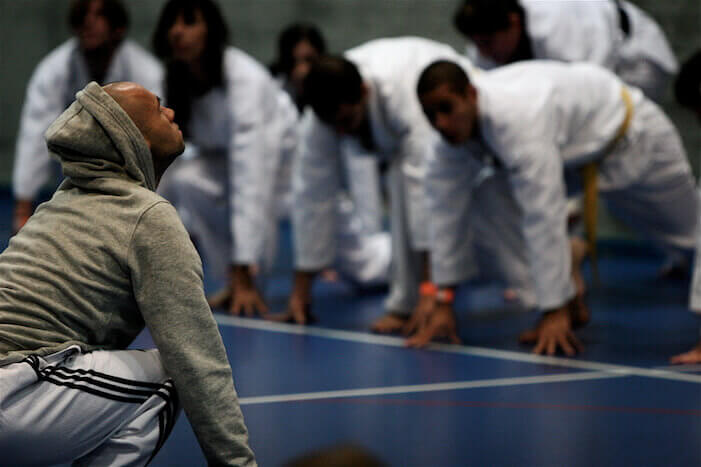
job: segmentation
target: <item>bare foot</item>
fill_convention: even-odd
[[[701,363],[701,342],[699,342],[696,347],[689,351],[675,356],[670,359],[670,363],[675,364],[694,364]]]
[[[395,314],[387,313],[377,320],[371,325],[371,331],[378,333],[384,334],[400,332],[403,328],[406,322],[407,322],[407,318]]]

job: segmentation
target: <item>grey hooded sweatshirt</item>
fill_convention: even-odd
[[[49,202],[43,203],[0,256],[0,366],[18,361],[30,354],[47,355],[77,343],[84,351],[125,349],[146,324],[160,352],[165,370],[174,381],[185,411],[210,465],[255,465],[222,340],[203,293],[201,261],[174,209],[167,201],[155,193],[156,181],[150,150],[139,130],[118,104],[94,82],[76,94],[76,100],[45,132],[50,154],[61,162],[65,180]]]

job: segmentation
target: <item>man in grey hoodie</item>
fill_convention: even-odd
[[[82,465],[146,465],[167,438],[178,411],[178,396],[210,465],[255,465],[223,344],[203,292],[201,262],[173,207],[154,192],[161,175],[185,147],[172,110],[161,106],[158,97],[134,83],[119,83],[101,87],[93,82],[77,93],[75,102],[46,130],[49,153],[61,162],[65,180],[49,202],[43,203],[0,256],[0,450],[3,465],[78,463]],[[124,350],[146,324],[159,350]]]

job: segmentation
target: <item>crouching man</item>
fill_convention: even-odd
[[[94,82],[78,93],[76,100],[45,132],[50,154],[61,162],[65,179],[50,201],[43,203],[0,256],[0,450],[4,465],[44,465],[75,462],[85,465],[146,465],[168,437],[181,403],[210,465],[255,465],[222,341],[203,293],[201,262],[173,207],[154,192],[161,175],[185,147],[172,110],[162,106],[155,95],[134,83],[119,83],[101,87]],[[124,350],[146,324],[159,350]]]
[[[467,211],[477,208],[468,182],[477,168],[490,163],[522,213],[518,228],[534,284],[537,306],[544,312],[535,328],[522,334],[521,341],[535,343],[534,352],[553,354],[559,349],[572,356],[582,347],[572,330],[588,321],[588,311],[583,303],[584,285],[579,269],[582,256],[576,242],[569,242],[567,228],[566,190],[562,167],[582,169],[589,200],[589,214],[595,214],[597,191],[605,201],[610,212],[670,254],[688,255],[694,247],[697,229],[698,203],[693,176],[677,131],[665,114],[636,88],[627,86],[609,71],[590,64],[533,61],[507,66],[475,77],[472,82],[458,64],[442,60],[425,68],[416,89],[425,115],[441,136],[428,163],[426,196],[428,204],[432,274],[443,295],[451,295],[452,287],[460,280],[453,257],[455,245],[461,245]],[[451,303],[441,303],[415,342],[419,346],[440,335],[450,335],[455,325]],[[590,235],[588,249],[593,252],[595,243]],[[590,223],[588,233],[595,233],[595,222]],[[501,237],[505,232],[493,231],[491,235]]]

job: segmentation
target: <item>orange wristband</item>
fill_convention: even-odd
[[[434,283],[427,281],[421,283],[419,288],[419,292],[421,296],[426,296],[431,297],[435,296],[438,290],[436,285]]]
[[[450,304],[454,303],[455,296],[455,292],[450,289],[441,289],[436,291],[436,299],[439,303]]]

